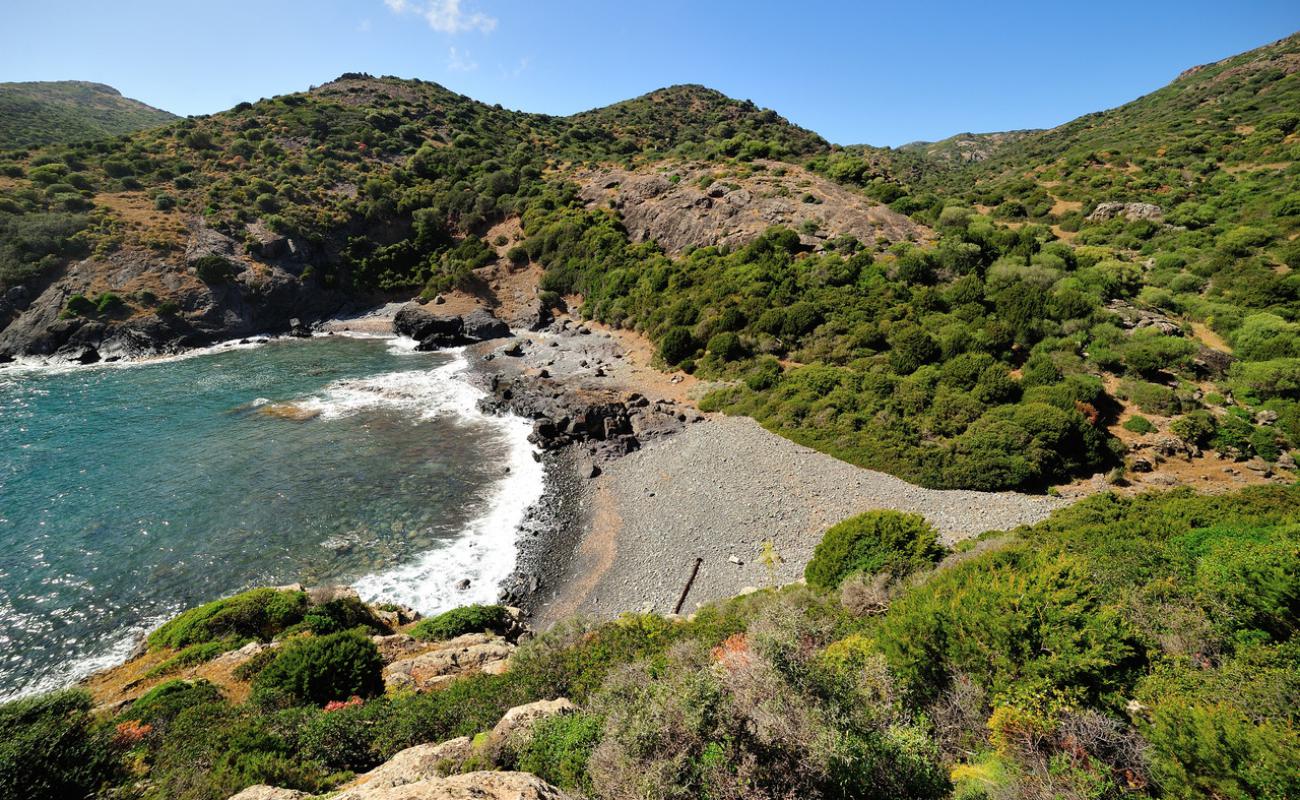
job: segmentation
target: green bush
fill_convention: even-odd
[[[1216,431],[1217,427],[1214,416],[1207,411],[1199,410],[1177,418],[1170,423],[1170,431],[1189,444],[1202,445],[1209,441]]]
[[[159,733],[163,733],[169,724],[186,709],[205,704],[221,702],[221,691],[207,680],[190,681],[172,680],[157,685],[129,706],[119,717],[123,719],[134,719],[150,725]]]
[[[180,649],[189,645],[228,639],[256,639],[268,641],[277,634],[302,620],[309,606],[308,598],[304,592],[259,588],[190,609],[171,620],[149,635],[146,642],[150,649],[168,647]]]
[[[563,789],[574,789],[586,794],[592,793],[591,780],[587,770],[587,762],[602,736],[603,723],[600,718],[586,714],[567,714],[553,716],[542,720],[533,727],[530,738],[519,751],[517,769],[536,775],[546,781]]]
[[[223,257],[216,255],[207,255],[196,259],[193,263],[198,278],[205,283],[211,285],[219,285],[227,283],[238,274],[238,269],[229,261]]]
[[[80,690],[70,690],[15,701],[0,706],[0,797],[16,800],[48,800],[52,798],[83,798],[96,796],[100,790],[118,776],[120,768],[115,751],[104,732],[96,726],[92,716],[90,695]]]
[[[442,641],[469,633],[481,632],[504,633],[508,626],[509,617],[505,607],[498,605],[471,605],[457,608],[429,618],[423,619],[410,630],[410,635],[419,640],[426,641]]]
[[[1156,431],[1157,427],[1146,418],[1140,415],[1133,415],[1123,423],[1122,427],[1131,432],[1139,434],[1148,434]]]
[[[659,353],[664,362],[670,366],[678,364],[694,355],[697,345],[689,330],[684,327],[676,327],[669,330],[661,339]]]
[[[937,562],[944,553],[936,532],[920,515],[886,511],[874,511],[851,517],[833,526],[825,532],[805,570],[805,578],[812,587],[835,588],[848,576],[857,572],[871,573],[888,572],[899,577],[930,566]]]
[[[315,704],[322,705],[333,700],[344,700],[353,696],[368,697],[382,694],[384,687],[382,675],[383,660],[373,642],[363,635],[347,631],[323,636],[311,636],[290,641],[253,681],[254,695],[263,701],[284,702],[295,705]]]
[[[1254,721],[1230,705],[1207,705],[1170,701],[1155,709],[1150,722],[1142,728],[1153,749],[1152,768],[1167,797],[1188,799],[1210,797],[1226,800],[1253,800],[1257,798],[1300,798],[1300,735],[1292,725]]]

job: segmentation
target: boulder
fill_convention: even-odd
[[[540,720],[554,716],[574,713],[577,709],[566,697],[553,700],[543,700],[515,707],[507,711],[494,727],[491,733],[491,740],[498,743],[511,739],[520,739],[526,736],[533,726]]]
[[[416,350],[432,350],[475,343],[492,339],[509,337],[511,333],[508,325],[497,318],[484,308],[477,308],[463,315],[449,314],[436,314],[416,303],[408,303],[394,316],[394,329],[398,334],[410,337],[418,342]]]
[[[246,788],[230,798],[228,800],[299,800],[310,797],[308,793],[300,791],[263,785],[255,785]]]
[[[462,332],[465,337],[477,341],[510,337],[511,333],[509,326],[484,308],[478,308],[463,317],[463,328]]]
[[[462,675],[485,670],[500,662],[506,662],[516,648],[502,637],[484,633],[477,633],[461,636],[413,656],[399,658],[384,668],[383,675],[386,687],[391,690],[410,690],[421,691],[436,688]]]
[[[400,786],[443,777],[450,773],[456,772],[472,751],[472,743],[470,737],[461,737],[437,744],[421,744],[400,751],[388,761],[371,771],[362,775],[335,800],[363,795],[365,791]]]
[[[426,780],[393,787],[377,787],[370,789],[364,786],[337,796],[333,800],[569,800],[571,796],[530,773],[483,771]]]

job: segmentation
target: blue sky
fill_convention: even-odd
[[[180,114],[214,113],[238,102],[299,90],[351,71],[424,78],[484,101],[531,111],[566,115],[678,83],[701,83],[770,108],[838,143],[900,144],[964,132],[1051,126],[1131,99],[1166,84],[1184,68],[1240,52],[1300,30],[1298,0],[1070,2],[779,2],[588,0],[159,0],[7,0],[0,35],[0,80],[86,79],[107,83],[138,99]]]

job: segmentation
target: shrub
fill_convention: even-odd
[[[164,733],[172,721],[188,708],[210,703],[220,702],[222,697],[219,689],[206,680],[189,681],[181,680],[172,680],[160,684],[135,701],[119,718],[134,719],[150,725],[159,733]]]
[[[194,644],[219,640],[252,638],[266,641],[292,625],[301,621],[309,605],[307,595],[302,592],[260,588],[209,603],[187,611],[168,622],[149,635],[146,643],[151,650],[162,647],[181,648]]]
[[[508,625],[509,617],[504,607],[499,605],[471,605],[454,609],[420,621],[409,633],[415,638],[424,641],[441,641],[457,637],[467,633],[484,632],[504,633]]]
[[[659,354],[666,364],[675,365],[693,356],[696,351],[697,346],[689,329],[682,327],[673,327],[667,332],[660,341]]]
[[[564,789],[575,789],[587,794],[591,794],[591,779],[587,772],[587,762],[601,738],[603,725],[601,718],[586,714],[567,714],[548,717],[534,725],[530,738],[519,751],[517,768],[536,775],[548,782]]]
[[[343,632],[319,637],[313,636],[291,641],[255,678],[253,684],[255,697],[263,701],[284,702],[297,705],[311,704],[322,705],[330,701],[347,699],[352,696],[369,697],[382,693],[384,687],[382,675],[383,660],[373,642],[366,637],[352,632]]]
[[[514,266],[521,266],[528,263],[529,257],[527,249],[521,245],[517,245],[510,248],[506,253],[507,260]]]
[[[1202,705],[1173,701],[1158,706],[1144,732],[1153,747],[1153,772],[1168,796],[1178,798],[1213,797],[1228,800],[1249,800],[1255,798],[1287,798],[1300,796],[1300,736],[1292,726],[1253,721],[1239,710],[1227,705]]]
[[[886,511],[875,511],[848,518],[827,530],[805,569],[805,578],[811,586],[835,589],[847,577],[856,572],[872,573],[885,572],[900,576],[931,566],[941,558],[944,552],[938,541],[937,534],[921,515]]]
[[[1184,441],[1196,445],[1203,445],[1213,436],[1217,428],[1214,417],[1207,411],[1199,410],[1173,420],[1170,424],[1170,431]]]
[[[50,798],[81,798],[95,796],[118,772],[117,756],[104,733],[95,727],[91,713],[91,698],[85,691],[70,690],[16,701],[0,706],[0,797],[16,800],[46,800]]]
[[[710,353],[724,361],[731,361],[736,360],[744,355],[744,349],[738,336],[732,332],[723,332],[715,335],[709,339],[707,348]]]
[[[1151,433],[1157,430],[1156,426],[1152,423],[1147,418],[1140,415],[1134,415],[1123,423],[1122,427],[1131,432],[1139,434],[1146,434]]]
[[[197,259],[192,263],[200,280],[210,285],[218,285],[226,283],[233,279],[238,272],[237,268],[229,260],[217,255],[206,255]]]

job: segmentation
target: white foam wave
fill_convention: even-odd
[[[108,646],[93,653],[67,661],[53,668],[37,681],[7,693],[0,692],[0,703],[65,688],[96,673],[118,666],[126,661],[143,637],[176,614],[168,613],[143,620],[125,630],[122,635]]]
[[[303,410],[316,413],[323,420],[339,419],[366,410],[385,408],[408,412],[418,419],[430,419],[451,414],[471,418],[483,416],[476,405],[483,394],[467,382],[455,377],[468,366],[461,350],[444,351],[455,356],[453,360],[434,369],[384,373],[373,377],[336,381],[325,388],[321,394],[292,404]]]
[[[455,413],[468,418],[486,419],[508,451],[508,470],[492,489],[483,504],[484,513],[472,520],[458,538],[417,558],[414,562],[362,578],[353,584],[362,598],[370,602],[389,601],[401,603],[427,614],[470,603],[495,603],[500,585],[516,567],[518,532],[527,512],[544,492],[544,467],[535,457],[535,447],[527,440],[532,425],[517,416],[491,417],[478,410],[477,401],[485,394],[458,375],[468,365],[463,356],[428,373],[440,390],[424,399],[424,414]],[[421,373],[398,373],[362,383],[386,383],[385,390],[391,398],[395,384],[399,404],[415,396],[411,377],[393,378]],[[342,407],[353,408],[373,387],[352,387],[341,394]],[[470,580],[470,587],[464,591],[454,588],[463,579]]]

